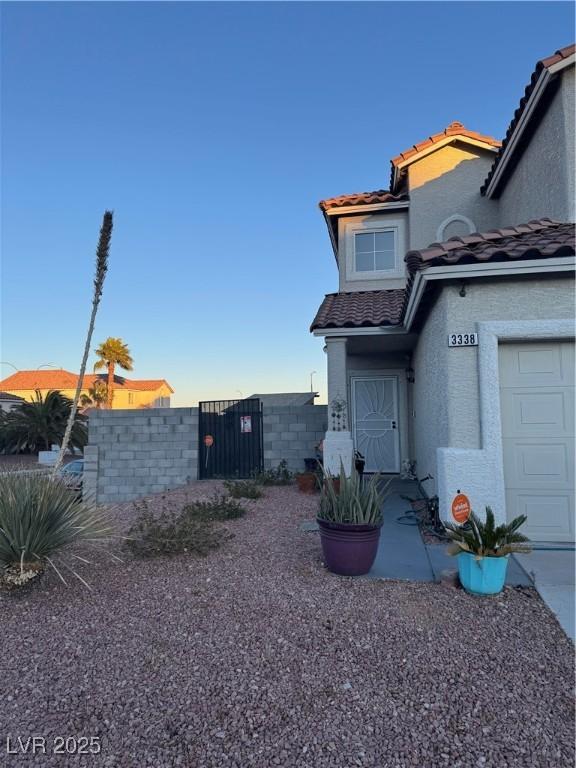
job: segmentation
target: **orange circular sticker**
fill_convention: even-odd
[[[458,493],[455,497],[452,502],[451,508],[452,516],[457,523],[463,524],[468,520],[471,510],[470,502],[467,496],[464,494]]]
[[[206,435],[204,438],[204,445],[207,447],[211,447],[214,443],[214,439],[212,435]]]

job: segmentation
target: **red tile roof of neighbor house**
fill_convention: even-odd
[[[481,188],[481,194],[485,193],[507,147],[510,142],[515,131],[539,79],[543,71],[568,58],[576,52],[576,45],[573,44],[557,51],[552,55],[537,62],[535,69],[520,101],[519,105],[514,114],[493,164],[488,175]]]
[[[575,224],[556,222],[548,218],[521,225],[491,230],[487,232],[452,238],[446,242],[433,244],[427,248],[408,252],[405,258],[409,272],[413,275],[418,271],[434,266],[460,265],[476,263],[573,256],[575,252]],[[322,303],[311,326],[311,330],[326,328],[372,327],[400,325],[411,287],[412,280],[406,289],[383,290],[328,294]]]
[[[78,379],[78,374],[61,369],[59,370],[36,370],[18,371],[0,382],[1,388],[9,390],[52,390],[75,389]],[[172,389],[165,379],[155,380],[134,380],[115,374],[115,386],[121,389],[140,391],[153,391],[165,384],[173,393]],[[92,387],[96,380],[106,381],[107,374],[85,374],[83,384],[84,388]]]

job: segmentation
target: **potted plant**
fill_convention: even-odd
[[[459,577],[463,588],[469,593],[481,595],[490,595],[500,593],[504,586],[509,555],[514,552],[525,553],[531,551],[528,538],[517,531],[527,520],[526,515],[520,515],[509,523],[496,526],[493,512],[490,507],[486,507],[486,519],[484,523],[473,511],[466,525],[460,526],[450,522],[444,523],[447,535],[451,541],[447,552],[458,557]]]
[[[382,523],[382,508],[390,481],[384,485],[380,475],[373,475],[369,483],[362,483],[360,476],[354,469],[348,478],[342,466],[339,478],[332,478],[325,469],[320,508],[317,519],[325,564],[331,572],[341,575],[354,576],[369,573],[377,553]],[[339,485],[338,492],[334,485],[334,479],[338,480]]]
[[[309,471],[298,473],[295,476],[299,490],[304,493],[315,493],[317,486],[317,473]]]

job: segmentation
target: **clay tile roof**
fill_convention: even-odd
[[[507,227],[463,237],[454,237],[443,243],[433,243],[427,249],[409,251],[405,258],[410,273],[433,266],[451,265],[493,261],[501,261],[568,256],[575,254],[575,225],[571,223],[562,223],[547,219],[541,219],[517,226]]]
[[[52,390],[75,389],[78,379],[78,374],[61,369],[59,370],[23,370],[13,374],[0,382],[3,389],[10,390]],[[120,388],[142,391],[153,391],[165,384],[173,391],[170,386],[164,379],[158,380],[133,380],[124,378],[120,375],[115,375],[115,385]],[[86,374],[83,383],[85,388],[92,387],[97,379],[106,381],[106,374]]]
[[[77,375],[65,370],[62,369],[58,370],[22,370],[15,373],[0,382],[2,389],[9,390],[62,389],[72,389],[76,387],[77,379]]]
[[[346,327],[351,328],[393,326],[400,323],[405,294],[405,289],[362,291],[346,293],[334,293],[326,295],[311,326],[311,330],[326,328]]]
[[[481,134],[477,132],[466,129],[462,123],[458,121],[453,121],[442,131],[429,137],[425,140],[409,148],[391,160],[392,165],[395,167],[419,153],[430,146],[440,142],[451,136],[462,136],[486,143],[494,147],[500,147],[500,141],[492,137]]]
[[[571,45],[558,50],[552,55],[537,62],[535,69],[520,101],[519,105],[514,114],[493,164],[484,183],[481,188],[481,194],[485,193],[506,149],[514,133],[526,106],[539,79],[543,70],[547,69],[563,60],[568,58],[574,54],[576,50],[576,44]]]
[[[321,210],[326,211],[336,208],[348,206],[357,206],[393,202],[401,202],[409,199],[406,195],[395,195],[386,190],[376,190],[376,191],[356,193],[340,196],[320,201],[319,206]]]
[[[16,395],[9,393],[1,391],[0,392],[0,400],[5,401],[24,402],[24,399]]]

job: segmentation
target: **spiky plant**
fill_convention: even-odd
[[[51,445],[62,441],[72,408],[72,400],[57,391],[49,391],[44,398],[38,390],[35,399],[30,402],[22,402],[0,420],[0,451],[7,453],[34,452],[41,450],[50,450]],[[87,443],[87,429],[85,416],[75,414],[70,433],[70,446],[82,449]]]
[[[69,571],[86,583],[62,556],[65,548],[69,545],[80,541],[91,542],[108,538],[112,535],[113,529],[107,517],[93,506],[80,500],[61,483],[49,476],[33,472],[0,474],[0,576],[8,571],[21,575],[38,573],[47,566],[52,567],[62,580],[66,583],[61,571]],[[84,560],[73,553],[71,559]],[[23,578],[17,583],[23,583],[27,580]]]
[[[527,521],[526,515],[520,515],[509,523],[496,526],[493,512],[491,508],[486,506],[486,518],[483,522],[474,512],[470,513],[469,526],[463,527],[450,522],[444,523],[446,534],[451,541],[448,550],[449,554],[456,555],[465,552],[472,554],[478,559],[484,557],[503,557],[512,553],[525,553],[531,551],[528,538],[522,534],[518,533],[518,529]]]
[[[341,467],[338,492],[335,487],[334,479],[326,469],[322,468],[324,480],[320,502],[319,518],[328,522],[379,525],[382,519],[382,508],[385,500],[389,493],[390,480],[385,483],[380,475],[374,474],[368,482],[364,481],[354,469],[348,478],[342,465]]]

